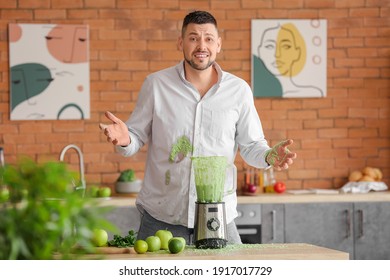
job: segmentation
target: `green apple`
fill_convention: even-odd
[[[108,187],[100,187],[98,192],[98,196],[101,197],[110,197],[111,195],[111,189]]]
[[[108,233],[103,229],[94,229],[93,231],[92,242],[95,246],[100,247],[104,246],[107,244],[108,240]]]
[[[89,187],[88,190],[89,197],[98,197],[99,189],[99,187],[95,185],[93,185]]]
[[[167,250],[168,248],[168,243],[171,238],[173,238],[173,233],[168,230],[158,230],[155,234],[155,236],[159,237],[161,242],[161,249]]]
[[[10,194],[9,189],[6,187],[2,187],[0,190],[0,202],[5,202],[9,200]]]
[[[161,246],[161,241],[159,237],[155,236],[150,236],[145,239],[145,240],[148,246],[148,251],[151,252],[155,252],[159,250],[160,250]]]

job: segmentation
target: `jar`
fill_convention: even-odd
[[[276,182],[275,176],[274,175],[274,171],[272,166],[266,167],[263,171],[264,192],[267,193],[274,193],[274,185]]]

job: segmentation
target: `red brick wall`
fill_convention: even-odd
[[[98,128],[98,124],[105,121],[104,111],[109,109],[125,121],[133,110],[141,84],[148,73],[176,64],[182,56],[175,46],[182,19],[187,12],[195,8],[207,10],[214,14],[218,20],[223,41],[223,50],[217,59],[223,68],[243,78],[250,84],[251,59],[250,54],[250,20],[257,18],[319,18],[328,20],[328,96],[323,99],[259,99],[255,101],[268,139],[272,145],[285,138],[292,138],[296,141],[293,147],[299,156],[291,170],[276,173],[278,179],[286,181],[289,188],[337,188],[343,185],[350,171],[368,166],[380,167],[384,173],[386,183],[390,184],[390,112],[390,6],[387,0],[223,0],[218,1],[162,0],[21,0],[0,2],[0,146],[4,146],[6,162],[14,163],[19,155],[27,155],[40,162],[58,159],[61,149],[68,144],[75,143],[83,149],[87,183],[100,183],[112,186],[120,171],[129,168],[135,169],[138,176],[142,179],[146,148],[132,158],[122,158],[114,153],[114,148],[105,141]],[[81,23],[90,25],[91,107],[91,119],[83,121],[9,121],[9,90],[7,24],[16,23]],[[77,155],[69,152],[73,168],[77,168]],[[237,162],[239,170],[243,169],[242,159],[238,155]]]

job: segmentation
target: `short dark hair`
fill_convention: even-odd
[[[186,15],[186,17],[184,19],[182,27],[182,35],[184,35],[186,28],[190,23],[199,24],[205,24],[210,23],[214,25],[217,29],[217,22],[213,15],[205,11],[193,11]]]

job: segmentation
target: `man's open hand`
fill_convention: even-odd
[[[293,144],[293,140],[289,139],[280,142],[271,149],[266,156],[266,161],[277,170],[288,169],[291,164],[293,163],[293,159],[297,158],[297,153],[292,153],[287,147],[292,144]]]
[[[100,123],[99,126],[100,128],[104,133],[107,137],[107,141],[110,142],[115,145],[125,146],[129,145],[131,141],[128,133],[128,129],[125,123],[115,116],[115,115],[108,111],[105,111],[105,116],[113,123],[108,125]]]

